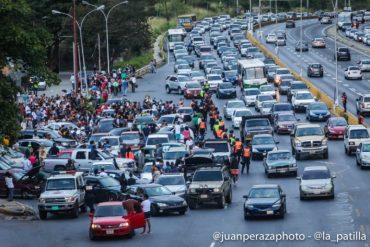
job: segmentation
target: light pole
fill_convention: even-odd
[[[80,23],[76,20],[74,19],[75,22],[79,30],[79,32],[81,47],[82,58],[84,77],[84,81],[86,88],[86,95],[88,90],[86,68],[84,52],[83,38],[82,31],[83,24],[86,19],[87,16],[96,11],[98,11],[104,9],[105,7],[103,4],[95,9],[88,12],[82,19]],[[73,19],[73,16],[69,15],[71,14],[61,12],[57,10],[52,10],[52,14],[57,15],[64,15]],[[77,83],[78,75],[76,78],[76,74],[78,74],[78,72],[75,71],[75,82],[77,88]],[[75,46],[75,54],[76,52],[77,54],[77,50]],[[75,41],[75,45],[77,44],[77,41]],[[76,70],[78,70],[77,67]]]
[[[110,74],[110,64],[109,45],[109,37],[108,20],[109,16],[112,10],[116,7],[123,4],[127,4],[128,2],[129,1],[124,1],[119,3],[118,3],[110,8],[108,12],[106,13],[102,10],[104,9],[99,9],[100,11],[103,15],[105,19],[106,37],[106,44],[107,62],[107,73]],[[86,1],[82,1],[83,4],[91,6],[96,8],[97,11],[99,7]]]
[[[300,0],[300,9],[301,13],[300,20],[300,76],[302,76],[303,69],[302,66],[302,49],[303,43],[302,45],[303,33],[303,13],[302,0]]]
[[[335,68],[336,66],[335,75],[335,105],[336,107],[339,106],[339,97],[338,78],[338,67],[337,48],[337,24],[338,26],[337,12],[338,0],[335,0],[335,3],[331,0],[333,6],[335,19],[335,45],[334,49],[335,55]]]

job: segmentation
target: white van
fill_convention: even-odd
[[[349,125],[346,129],[344,139],[344,145],[345,153],[349,156],[352,152],[356,152],[356,150],[359,144],[365,141],[369,141],[370,139],[369,131],[368,130],[365,126],[361,125]]]

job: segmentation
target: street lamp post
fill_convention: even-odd
[[[107,73],[110,74],[110,64],[109,45],[109,35],[108,22],[109,16],[112,10],[116,7],[123,4],[127,4],[128,2],[129,1],[124,1],[119,3],[118,3],[110,8],[108,12],[106,13],[102,10],[104,9],[99,9],[100,11],[103,15],[105,19],[106,37],[106,44],[107,62]],[[86,1],[82,1],[83,4],[91,6],[96,8],[97,11],[99,7]]]
[[[302,49],[303,43],[302,45],[303,33],[303,13],[302,0],[300,0],[300,9],[301,13],[300,20],[300,76],[302,76],[303,70],[302,65],[303,67],[302,62]]]
[[[335,3],[331,0],[333,6],[335,19],[335,43],[334,41],[335,46],[334,48],[335,56],[334,56],[336,61],[335,62],[335,68],[336,66],[335,75],[335,83],[336,81],[335,88],[335,105],[336,107],[339,106],[339,96],[338,79],[338,66],[337,49],[337,27],[338,23],[337,12],[338,0],[335,0]]]
[[[73,19],[76,24],[77,28],[79,29],[79,33],[81,46],[82,60],[84,76],[84,81],[86,88],[86,93],[87,95],[88,84],[87,86],[87,81],[86,66],[84,53],[83,36],[82,32],[83,24],[86,19],[87,16],[96,11],[98,11],[104,9],[104,7],[106,6],[102,5],[96,8],[97,9],[92,10],[85,15],[82,19],[80,23],[76,20],[75,21],[74,17],[67,13],[64,13],[57,10],[52,10],[52,14],[59,15],[64,15]],[[75,77],[76,89],[78,84],[77,85],[78,72],[76,73],[76,71],[75,72]],[[75,53],[75,60],[77,57],[77,52],[76,46],[74,51]],[[77,45],[77,40],[73,42]],[[75,71],[76,70],[78,71],[77,66],[76,67]],[[76,63],[77,59],[75,62]],[[77,78],[76,75],[76,74],[77,74]]]

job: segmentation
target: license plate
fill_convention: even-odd
[[[266,211],[266,214],[269,215],[273,215],[273,211]]]
[[[341,135],[338,135],[338,138],[343,138],[345,136]]]
[[[89,191],[93,189],[93,187],[91,186],[86,186],[86,190]]]
[[[35,189],[40,189],[40,186],[35,186]]]
[[[314,191],[313,194],[318,195],[320,194],[320,191]]]
[[[200,198],[208,198],[208,195],[207,194],[204,194],[200,195]]]
[[[110,235],[113,234],[114,234],[114,230],[110,229],[108,230],[106,230],[106,234]]]
[[[54,210],[59,210],[59,206],[52,206],[51,209]]]
[[[315,154],[317,152],[313,151],[309,151],[310,154]]]
[[[322,119],[324,117],[320,115],[319,118]]]
[[[278,173],[284,173],[286,171],[284,170],[277,170]]]

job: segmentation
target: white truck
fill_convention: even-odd
[[[79,217],[78,216],[81,208],[81,212],[86,212],[85,197],[85,184],[82,172],[69,173],[65,172],[58,172],[58,174],[54,174],[47,179],[44,190],[41,194],[38,203],[39,216],[41,220],[45,220],[48,213],[69,213],[75,218]]]

